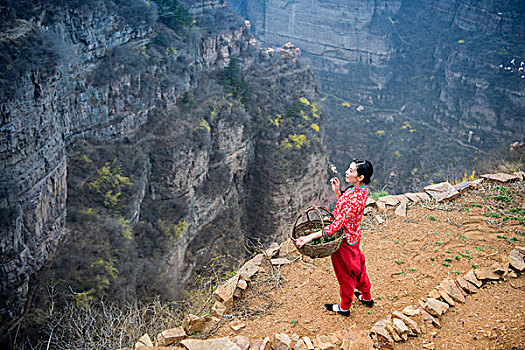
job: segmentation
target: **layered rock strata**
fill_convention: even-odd
[[[14,67],[11,84],[2,84],[1,126],[0,130],[1,192],[2,234],[0,244],[2,251],[1,269],[2,319],[9,320],[23,311],[29,286],[28,280],[52,256],[59,241],[65,234],[67,188],[66,183],[68,160],[66,149],[80,138],[100,142],[134,136],[160,110],[167,114],[175,108],[184,92],[196,87],[200,74],[224,68],[232,55],[243,55],[257,46],[248,32],[249,24],[204,36],[196,30],[186,34],[184,38],[173,37],[162,54],[150,55],[149,45],[168,30],[153,26],[157,15],[153,4],[138,2],[118,7],[112,1],[97,1],[88,6],[76,3],[59,5],[55,8],[48,4],[30,9],[34,14],[17,14],[9,8],[2,10],[4,31],[0,40],[3,52],[13,53],[2,57],[9,69]],[[227,121],[217,122],[218,131],[226,124],[231,124],[227,134],[216,133],[217,152],[225,151],[222,161],[236,169],[245,169],[247,160],[253,151],[253,145],[245,131],[249,124],[240,125]],[[232,187],[225,197],[195,201],[190,235],[212,221],[220,213],[209,209],[241,194]],[[155,198],[155,185],[149,182],[157,165],[146,162],[135,201],[125,218],[134,225],[139,221],[141,206],[147,189],[150,198]],[[201,160],[206,163],[209,155],[203,154],[196,148],[188,153],[179,149],[188,159],[177,157],[173,164],[175,170],[182,164]],[[175,172],[173,179],[175,187],[191,191],[194,179]],[[173,252],[174,265],[181,268],[190,239]],[[40,42],[48,49],[40,57],[44,61],[31,63],[31,47]],[[218,2],[209,2],[198,8],[190,8],[190,12],[201,12],[223,6]],[[141,22],[133,19],[137,11],[143,14]],[[195,174],[196,179],[204,180],[208,174]],[[252,62],[247,58],[243,64],[247,69]],[[231,176],[243,177],[245,170]],[[229,149],[226,145],[235,145],[235,149]]]
[[[381,2],[375,1],[249,1],[232,0],[230,6],[252,21],[254,33],[267,47],[291,42],[301,49],[314,68],[322,92],[329,96],[324,105],[331,114],[327,126],[328,146],[336,166],[343,170],[349,157],[369,158],[374,163],[389,164],[389,168],[377,174],[378,185],[393,189],[417,187],[405,179],[415,177],[425,182],[438,181],[452,172],[463,173],[465,166],[481,168],[480,159],[490,159],[490,153],[521,139],[525,125],[522,117],[525,104],[523,89],[525,76],[519,66],[524,59],[519,49],[525,33],[522,17],[525,9],[520,2],[496,3],[463,1],[429,0],[416,3],[398,0]],[[451,155],[446,161],[434,155],[437,147]]]

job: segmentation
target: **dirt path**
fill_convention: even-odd
[[[376,302],[372,309],[355,302],[348,318],[332,314],[323,308],[324,303],[339,303],[338,286],[329,258],[311,260],[294,251],[287,257],[294,262],[281,268],[265,266],[266,272],[257,274],[245,296],[237,301],[231,313],[247,326],[236,332],[227,325],[220,328],[216,335],[221,336],[245,335],[251,338],[262,338],[281,332],[303,336],[322,335],[353,327],[368,331],[374,323],[396,310],[401,311],[405,306],[414,305],[446,277],[466,274],[470,269],[490,265],[498,260],[502,254],[508,254],[515,245],[525,246],[525,227],[517,219],[520,214],[510,213],[525,208],[525,186],[521,183],[506,186],[510,202],[496,199],[495,185],[485,185],[481,189],[467,192],[448,204],[410,204],[406,217],[389,216],[382,225],[372,222],[370,214],[363,224],[364,229],[361,247],[366,257],[368,271],[372,284],[372,293]],[[426,334],[403,343],[396,343],[396,349],[421,349],[423,345],[437,349],[525,349],[525,275],[517,278],[508,277],[506,281],[485,284],[479,293],[467,297],[466,303],[457,305],[441,318],[442,328],[428,329]]]

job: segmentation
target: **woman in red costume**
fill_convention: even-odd
[[[299,238],[296,243],[299,248],[324,234],[329,237],[333,236],[340,228],[344,226],[344,238],[339,249],[331,255],[332,265],[340,287],[339,291],[341,300],[340,304],[324,304],[328,310],[349,317],[354,294],[365,305],[371,307],[375,303],[370,294],[371,285],[366,271],[365,258],[360,248],[361,231],[360,224],[369,193],[367,186],[373,173],[373,168],[371,162],[354,160],[345,173],[345,181],[353,185],[342,193],[339,180],[335,177],[330,180],[332,189],[338,200],[332,214],[335,219],[332,224],[326,227],[324,231],[319,231]]]

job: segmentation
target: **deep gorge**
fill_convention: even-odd
[[[317,99],[316,84],[311,68],[299,61],[299,54],[293,47],[271,56],[257,49],[257,43],[249,33],[249,24],[231,15],[220,0],[185,4],[195,24],[172,29],[159,21],[159,10],[153,2],[139,0],[131,2],[106,1],[59,3],[47,1],[2,4],[2,92],[1,158],[2,162],[1,314],[4,327],[15,325],[21,315],[27,314],[25,326],[40,322],[38,308],[46,308],[46,288],[52,285],[64,297],[75,295],[90,299],[108,297],[122,300],[147,299],[160,295],[168,301],[184,296],[184,290],[197,274],[206,274],[202,267],[209,260],[220,257],[225,268],[231,268],[252,251],[247,248],[258,242],[263,245],[286,233],[295,213],[308,202],[326,195],[325,181],[329,162],[323,146],[323,119],[315,105]]]
[[[345,169],[348,158],[368,158],[380,166],[375,185],[394,193],[419,188],[423,185],[446,178],[455,181],[474,170],[483,171],[487,165],[505,157],[512,142],[523,141],[525,118],[525,77],[519,69],[525,58],[523,42],[525,38],[524,3],[518,1],[502,2],[461,0],[389,1],[316,1],[298,0],[292,1],[270,0],[266,1],[234,0],[229,2],[232,9],[251,21],[253,32],[263,46],[277,46],[290,42],[301,49],[305,60],[310,61],[315,72],[326,117],[326,141],[331,160],[340,169]]]

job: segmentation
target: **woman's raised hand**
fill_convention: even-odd
[[[340,194],[340,182],[338,178],[336,177],[334,177],[330,179],[331,186],[333,191],[336,195]]]

